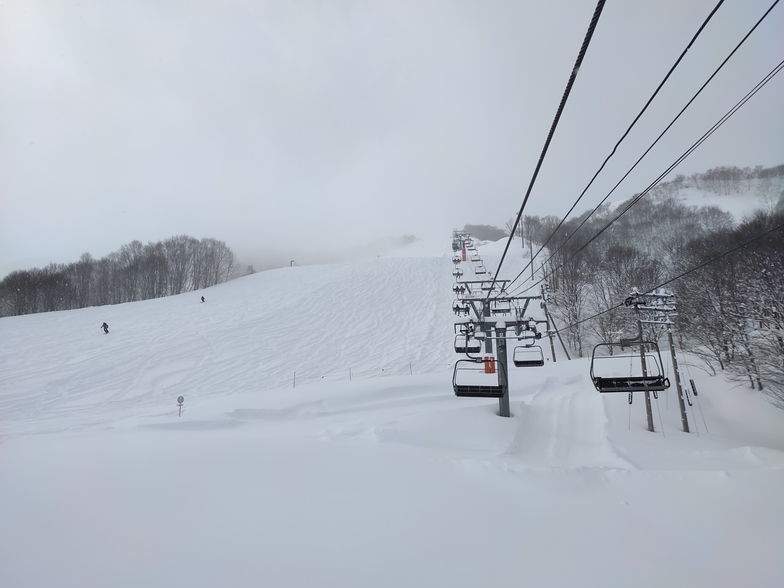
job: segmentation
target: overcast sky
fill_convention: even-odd
[[[224,240],[246,264],[272,255],[284,259],[356,245],[392,235],[444,236],[467,223],[502,225],[518,211],[596,4],[594,0],[197,0],[0,0],[0,274],[55,262],[75,262],[83,251],[99,258],[133,240],[156,241],[180,234]],[[713,8],[716,0],[608,0],[526,211],[531,214],[564,214]],[[741,39],[774,0],[727,0],[595,187],[585,196],[582,211],[600,200]],[[784,58],[784,6],[778,6],[647,160],[620,188],[617,200],[639,192]],[[690,174],[720,165],[769,166],[784,163],[784,74],[780,74],[674,173]]]

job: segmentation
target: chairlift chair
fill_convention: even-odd
[[[476,275],[483,275],[487,273],[487,272],[486,268],[482,265],[481,265],[474,269]]]
[[[458,267],[455,267],[452,273],[454,277],[459,277],[463,276],[463,270]]]
[[[465,354],[472,353],[477,353],[481,352],[481,341],[464,333],[458,333],[455,337],[454,347],[456,352]]]
[[[491,309],[490,307],[491,314],[496,315],[500,314],[503,315],[511,314],[512,309],[511,304],[508,300],[491,300]]]
[[[458,360],[455,365],[452,382],[455,395],[459,397],[502,398],[504,393],[504,388],[500,383],[499,376],[504,368],[503,364],[499,362],[494,358],[484,359],[466,359]]]
[[[459,264],[462,261],[461,256],[456,256],[453,256],[452,260],[455,265]]]
[[[595,346],[592,353],[590,372],[591,379],[597,391],[601,393],[624,392],[628,393],[637,392],[654,392],[663,391],[670,387],[669,379],[662,374],[662,359],[657,343],[650,341],[641,342],[633,344],[649,348],[649,352],[645,353],[645,362],[647,375],[642,374],[642,367],[639,354],[634,353],[619,355],[601,355],[605,348],[620,347],[619,343],[601,343]],[[640,373],[632,373],[638,369]]]
[[[473,253],[470,257],[470,261],[475,262],[479,262],[481,259],[478,253]]]
[[[459,300],[455,300],[452,307],[455,314],[459,316],[462,314],[468,315],[470,311],[470,307],[468,303],[463,302]]]
[[[515,347],[513,354],[513,362],[516,367],[543,367],[545,362],[543,352],[540,346],[536,345],[524,345]]]
[[[525,322],[514,329],[518,340],[522,342],[527,347],[534,345],[536,341],[542,338],[542,333],[537,331],[534,324],[533,328],[528,322]]]

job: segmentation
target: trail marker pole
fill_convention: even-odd
[[[184,402],[184,398],[183,396],[179,396],[177,399],[179,410],[178,417],[182,416],[181,415],[182,407]]]

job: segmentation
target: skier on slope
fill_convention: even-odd
[[[105,321],[101,326],[104,330],[105,334],[108,334],[109,330],[108,324]]]

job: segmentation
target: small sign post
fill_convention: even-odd
[[[180,416],[181,416],[182,407],[184,402],[184,398],[183,396],[179,396],[177,399],[179,410],[178,418]]]

